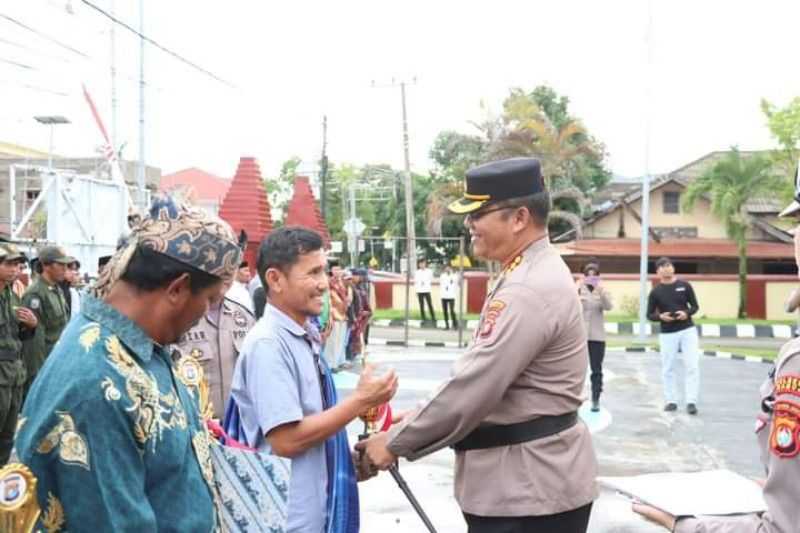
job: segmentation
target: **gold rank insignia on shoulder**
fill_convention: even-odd
[[[518,255],[512,260],[508,263],[504,269],[503,274],[508,274],[512,272],[520,265],[523,259],[522,254]]]
[[[31,533],[41,512],[36,495],[37,480],[28,467],[19,463],[7,465],[0,470],[0,531],[12,533]]]

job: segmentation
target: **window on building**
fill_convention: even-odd
[[[680,214],[680,192],[671,191],[663,192],[663,212],[666,214]]]
[[[26,191],[26,199],[30,201],[31,201],[35,200],[38,196],[40,192],[41,191],[35,190],[30,190]]]

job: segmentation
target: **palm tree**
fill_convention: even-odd
[[[747,272],[747,231],[751,224],[751,216],[746,208],[748,200],[773,194],[781,181],[774,173],[771,161],[767,158],[760,155],[743,158],[737,147],[732,147],[732,151],[688,186],[682,204],[685,211],[691,211],[701,197],[710,199],[712,213],[724,222],[728,237],[735,241],[738,250],[739,268],[739,301],[738,318],[746,317]]]

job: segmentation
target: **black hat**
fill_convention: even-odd
[[[799,163],[796,171],[795,184],[794,199],[789,206],[786,207],[778,216],[781,217],[792,215],[796,215],[800,209],[800,165]]]
[[[466,172],[466,181],[464,197],[449,205],[449,211],[458,214],[466,214],[476,211],[486,203],[529,196],[546,190],[541,171],[541,165],[538,159],[521,157],[487,163],[471,169]]]

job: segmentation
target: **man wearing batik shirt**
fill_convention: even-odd
[[[64,531],[165,532],[211,532],[217,527],[208,436],[192,386],[200,368],[193,358],[174,359],[164,347],[177,341],[207,310],[210,302],[220,297],[224,279],[230,279],[239,265],[241,252],[229,225],[196,209],[180,207],[168,199],[156,201],[149,216],[136,227],[128,245],[117,253],[82,306],[81,314],[69,323],[30,390],[19,423],[16,444],[17,455],[39,480],[36,488],[44,522],[51,524],[60,516]]]

